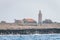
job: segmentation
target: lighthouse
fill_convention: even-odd
[[[41,10],[39,10],[38,19],[38,25],[41,25],[42,23],[42,15]]]

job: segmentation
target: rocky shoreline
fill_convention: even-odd
[[[60,29],[52,28],[54,29],[25,29],[21,30],[23,29],[19,30],[0,30],[0,34],[3,34],[1,35],[6,34],[51,34],[56,33],[60,33]]]

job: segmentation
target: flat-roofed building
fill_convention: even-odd
[[[16,20],[15,18],[15,24],[19,25],[23,25],[23,21],[21,20]]]

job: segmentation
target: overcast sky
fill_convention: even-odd
[[[15,20],[13,19],[18,19],[19,20],[25,18],[32,18],[37,21],[38,19],[38,14],[40,9],[41,11],[43,16],[43,20],[48,19],[52,19],[50,20],[60,22],[60,0],[0,0],[0,21],[4,20],[2,21],[13,22]]]

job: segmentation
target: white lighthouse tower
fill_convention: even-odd
[[[41,10],[39,10],[38,19],[38,25],[41,25],[42,23],[42,15]]]

